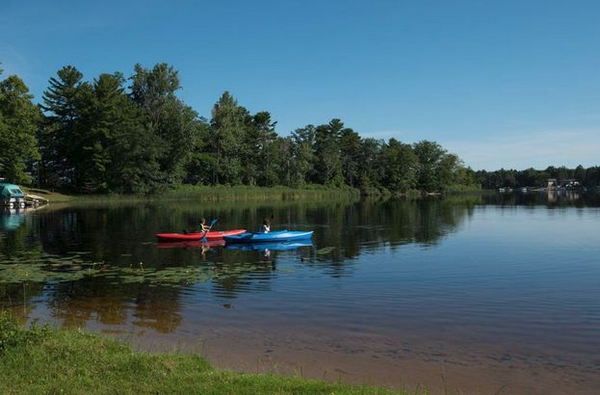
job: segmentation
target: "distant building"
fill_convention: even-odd
[[[574,179],[570,179],[558,180],[554,178],[550,178],[547,182],[547,187],[549,190],[552,189],[576,189],[581,187],[581,183],[578,180]]]
[[[560,187],[566,189],[571,189],[578,188],[581,186],[579,181],[578,181],[574,179],[566,179],[560,181]]]

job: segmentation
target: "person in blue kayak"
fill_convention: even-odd
[[[269,233],[271,229],[271,222],[272,218],[274,217],[271,217],[271,219],[265,218],[264,217],[263,223],[261,229],[262,233]]]

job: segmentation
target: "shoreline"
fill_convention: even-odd
[[[69,392],[104,393],[111,392],[128,393],[165,392],[178,393],[192,392],[199,393],[283,393],[396,394],[408,394],[404,392],[372,386],[356,386],[283,375],[238,373],[214,368],[198,355],[186,353],[133,351],[130,345],[118,340],[81,330],[63,329],[54,329],[48,326],[33,326],[27,330],[21,327],[11,315],[0,312],[0,384],[0,388],[9,393],[32,392],[40,393]]]
[[[26,192],[36,194],[47,199],[51,203],[73,203],[126,202],[166,201],[189,200],[212,201],[267,201],[290,200],[350,200],[356,200],[374,198],[417,198],[438,197],[448,195],[476,193],[484,193],[490,191],[476,188],[470,189],[450,189],[445,192],[429,192],[414,190],[394,193],[384,189],[371,189],[364,191],[350,187],[334,187],[319,185],[309,185],[297,188],[281,186],[263,187],[240,185],[233,186],[221,185],[212,186],[208,185],[182,185],[176,188],[146,195],[128,194],[102,194],[98,195],[70,194],[29,187],[22,187]]]

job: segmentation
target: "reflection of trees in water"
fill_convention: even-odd
[[[24,215],[19,213],[15,214],[7,213],[0,213],[0,220],[4,225],[9,224],[9,228],[0,228],[1,233],[0,242],[0,261],[17,257],[23,257],[23,259],[36,259],[40,257],[43,252],[41,244],[31,234],[31,224],[26,224]],[[32,299],[40,297],[44,289],[44,284],[25,281],[18,284],[0,284],[0,309],[11,309],[19,321],[24,322],[33,309]],[[14,218],[19,218],[15,221],[14,222]]]
[[[45,284],[39,283],[24,282],[19,284],[0,284],[0,310],[8,310],[12,312],[19,322],[25,323],[35,307],[35,303],[32,302],[32,299],[39,298],[43,293]]]
[[[329,274],[336,277],[349,275],[348,259],[356,258],[363,252],[380,248],[384,244],[388,244],[392,247],[410,243],[419,243],[432,246],[450,233],[457,230],[465,217],[472,214],[474,205],[481,201],[476,197],[451,198],[403,199],[395,199],[384,201],[375,201],[365,200],[351,205],[320,208],[316,214],[316,218],[324,218],[323,227],[315,229],[321,247],[330,246],[335,248],[332,253],[314,260],[308,264],[326,267]]]
[[[150,328],[163,333],[171,332],[180,325],[182,318],[179,312],[181,308],[180,301],[180,291],[178,287],[171,287],[151,286],[147,284],[121,284],[102,278],[96,277],[74,282],[56,284],[48,294],[48,304],[53,318],[62,321],[64,327],[82,327],[89,321],[96,321],[105,325],[125,325],[128,321],[139,327]]]
[[[202,216],[209,218],[218,217],[220,228],[257,228],[265,217],[275,216],[274,228],[314,229],[320,247],[335,247],[332,252],[324,256],[314,256],[309,260],[320,266],[327,266],[329,275],[338,276],[347,274],[347,260],[358,256],[365,249],[376,248],[383,243],[400,244],[414,242],[432,244],[457,227],[470,206],[442,199],[409,200],[405,199],[387,201],[331,202],[220,203],[203,203],[202,208],[193,202],[153,203],[130,205],[113,205],[103,208],[72,207],[45,213],[36,218],[34,232],[46,252],[61,254],[75,250],[91,251],[90,259],[116,265],[127,266],[142,261],[148,267],[161,267],[198,264],[203,260],[200,252],[179,249],[160,251],[143,243],[153,240],[155,232],[190,228]],[[158,312],[167,310],[160,297],[156,297],[141,285],[121,287],[106,283],[106,279],[92,279],[74,283],[60,284],[53,288],[53,306],[55,317],[74,321],[65,321],[65,325],[78,325],[92,318],[106,324],[118,324],[127,319],[121,312],[132,299],[140,310],[136,313],[143,325],[150,325],[154,320],[163,330],[181,318],[158,313],[154,318],[151,309]],[[219,250],[209,251],[208,260],[215,262],[212,281],[215,294],[220,297],[234,297],[240,292],[268,291],[274,275],[274,262],[279,252],[273,251],[269,262],[261,262],[260,252],[247,253]],[[163,297],[171,301],[179,299],[178,288],[170,288]],[[25,228],[16,239],[24,240],[27,233]],[[7,250],[20,249],[14,242]],[[249,265],[248,258],[255,260]]]
[[[0,260],[10,257],[25,253],[32,254],[37,251],[41,254],[41,244],[36,240],[31,238],[31,227],[25,224],[24,217],[21,216],[19,220],[19,226],[10,228],[10,230],[4,231],[0,230],[1,234],[0,241]],[[0,219],[13,217],[11,216],[13,215],[1,214]]]
[[[273,280],[278,275],[274,264],[281,259],[303,259],[306,265],[322,269],[325,274],[338,277],[352,275],[354,258],[385,245],[394,248],[411,243],[434,245],[459,227],[471,215],[476,204],[512,205],[517,204],[539,204],[539,194],[511,195],[490,194],[413,200],[405,199],[383,201],[331,202],[203,203],[199,205],[193,202],[151,203],[132,205],[113,205],[102,208],[71,207],[56,211],[40,212],[13,231],[5,232],[0,240],[0,255],[7,257],[22,253],[47,253],[64,254],[69,251],[90,251],[89,259],[127,267],[143,262],[145,267],[158,269],[176,266],[205,266],[210,273],[211,291],[218,298],[236,298],[240,293],[269,291]],[[177,286],[153,286],[147,283],[119,284],[107,278],[87,278],[81,281],[50,284],[45,292],[42,284],[28,284],[24,293],[21,285],[0,286],[0,306],[22,306],[25,299],[24,316],[30,312],[31,298],[42,296],[47,300],[52,316],[68,326],[82,326],[91,320],[107,325],[124,325],[128,323],[162,332],[169,332],[181,324],[182,288]],[[258,228],[263,218],[275,216],[274,229],[314,229],[317,249],[303,248],[295,253],[272,251],[267,260],[260,251],[243,252],[213,248],[203,257],[200,249],[178,249],[160,250],[147,243],[154,241],[154,233],[161,231],[176,231],[193,227],[200,217],[219,218],[218,229],[245,227],[251,230]],[[551,206],[581,204],[573,201],[546,203]],[[325,248],[328,252],[316,253]]]
[[[251,263],[247,262],[247,256],[245,257],[241,254],[236,253],[224,255],[222,261],[213,264],[213,274],[212,281],[214,293],[219,297],[230,298],[236,298],[240,292],[258,292],[269,291],[271,288],[271,281],[276,275],[276,265],[274,257],[267,261],[259,261]],[[262,252],[255,252],[255,254],[262,254]]]
[[[489,205],[512,206],[533,206],[544,205],[550,208],[557,207],[600,207],[600,194],[593,192],[587,192],[575,190],[562,190],[560,191],[526,192],[526,193],[517,192],[507,193],[487,193],[482,196],[483,204]]]

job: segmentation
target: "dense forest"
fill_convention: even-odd
[[[137,64],[128,79],[122,73],[102,74],[89,81],[73,66],[62,67],[50,81],[39,106],[34,104],[26,86],[20,78],[13,75],[0,82],[0,143],[2,150],[0,174],[13,181],[43,187],[83,193],[146,193],[182,184],[213,184],[270,186],[281,185],[297,187],[309,184],[356,187],[364,191],[381,190],[404,192],[411,190],[442,191],[454,185],[472,186],[475,182],[474,171],[464,167],[457,156],[449,153],[437,143],[428,140],[409,145],[393,139],[386,141],[362,137],[337,118],[323,125],[306,125],[283,137],[276,133],[276,123],[267,110],[252,114],[225,91],[214,105],[210,120],[203,118],[176,95],[180,85],[177,70],[166,64],[158,64],[149,70]]]
[[[19,183],[75,193],[151,193],[183,184],[284,186],[299,187],[314,184],[336,187],[349,186],[367,193],[389,192],[400,193],[415,190],[434,192],[456,189],[540,184],[551,172],[538,172],[529,179],[530,171],[476,172],[464,166],[459,157],[448,152],[438,143],[425,140],[410,145],[394,139],[384,140],[362,137],[338,119],[319,125],[307,125],[282,136],[276,132],[276,123],[267,111],[252,113],[238,103],[230,93],[224,92],[213,107],[210,120],[201,116],[176,95],[181,86],[177,72],[172,66],[162,63],[150,69],[135,65],[132,75],[127,78],[120,72],[102,74],[88,81],[74,66],[64,66],[50,80],[39,105],[35,103],[25,83],[15,74],[0,80],[0,177]],[[598,185],[598,168],[585,171],[591,184]]]

